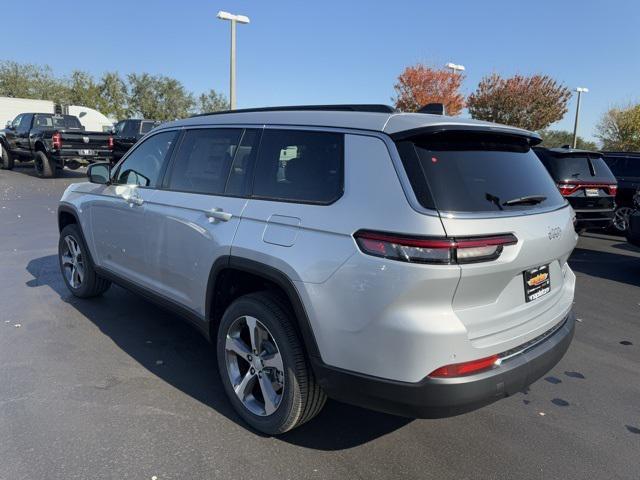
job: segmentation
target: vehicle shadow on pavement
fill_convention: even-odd
[[[48,286],[59,295],[62,301],[71,306],[96,326],[120,348],[146,369],[179,390],[212,408],[229,419],[248,429],[229,404],[218,375],[214,349],[196,330],[173,314],[115,285],[101,297],[85,300],[76,298],[69,293],[60,274],[56,254],[30,260],[26,269],[34,277],[25,284],[30,287]],[[370,411],[329,400],[324,409],[316,419],[287,434],[275,438],[281,441],[313,449],[334,451],[356,447],[401,428],[413,420]]]
[[[635,256],[622,253],[618,254],[592,250],[583,248],[576,248],[573,252],[569,260],[569,264],[574,271],[580,272],[588,275],[631,285],[632,286],[640,286],[640,256]]]
[[[76,170],[70,170],[67,168],[58,171],[55,178],[68,178],[72,179],[77,178],[86,178],[87,174],[86,172],[86,168],[80,168]],[[17,172],[35,178],[39,178],[36,173],[32,162],[17,163],[12,171]],[[44,178],[41,180],[45,181],[49,180],[48,178]]]

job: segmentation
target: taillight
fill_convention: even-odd
[[[428,377],[437,378],[448,378],[465,376],[487,370],[499,365],[499,355],[492,355],[492,356],[472,361],[462,363],[447,365],[439,368],[430,373]]]
[[[114,146],[114,140],[112,136],[109,136],[108,139],[108,148],[109,150],[113,150]]]
[[[608,195],[615,196],[617,193],[617,185],[608,184],[586,183],[560,183],[557,185],[560,192],[564,196],[568,196],[580,189],[585,188],[602,189],[606,191]]]
[[[517,238],[511,234],[504,234],[484,237],[442,238],[409,237],[391,234],[367,231],[358,231],[354,236],[359,247],[362,252],[371,255],[389,259],[414,263],[450,264],[459,263],[468,263],[493,260],[499,257],[502,252],[504,246],[517,244]]]
[[[57,150],[61,149],[62,145],[61,133],[57,132],[52,135],[52,148]]]

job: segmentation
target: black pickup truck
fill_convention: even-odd
[[[154,128],[162,124],[159,121],[146,119],[125,119],[117,123],[114,127],[114,140],[113,163],[117,162],[136,142]]]
[[[0,168],[5,169],[12,169],[16,160],[21,162],[33,160],[37,176],[43,177],[54,177],[57,172],[65,167],[72,169],[98,161],[111,161],[113,153],[113,138],[111,134],[106,132],[86,132],[77,117],[69,115],[60,115],[48,113],[24,113],[17,116],[13,121],[9,122],[4,130],[0,130],[1,159]]]

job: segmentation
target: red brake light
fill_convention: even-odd
[[[617,194],[617,185],[612,185],[610,186],[609,187],[609,194],[612,196],[616,196]]]
[[[580,185],[572,184],[558,184],[558,188],[562,196],[567,196],[573,193],[578,190],[579,186]]]
[[[114,146],[114,140],[112,136],[109,136],[108,139],[108,148],[109,150],[113,150]]]
[[[497,365],[499,360],[499,355],[492,355],[492,356],[473,361],[449,365],[438,368],[429,374],[429,377],[436,378],[444,378],[459,377],[490,369]]]
[[[57,150],[61,149],[62,145],[61,133],[57,132],[52,135],[52,148]]]
[[[401,261],[416,263],[431,263],[442,264],[465,263],[494,260],[500,256],[504,246],[516,244],[518,239],[512,234],[506,234],[484,237],[452,238],[440,238],[408,237],[391,234],[366,231],[359,231],[354,236],[359,247],[362,252],[371,255]]]

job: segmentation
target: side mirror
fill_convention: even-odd
[[[8,129],[12,129],[12,121],[10,120],[6,122],[5,128]]]
[[[91,183],[102,184],[110,184],[110,164],[106,162],[90,164],[87,170],[87,175]]]

